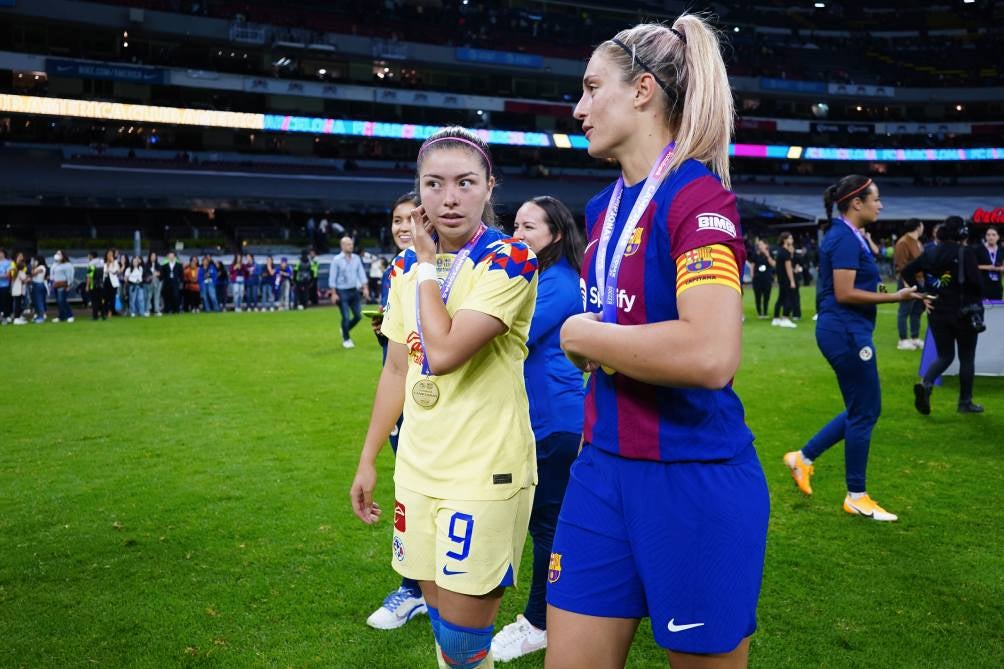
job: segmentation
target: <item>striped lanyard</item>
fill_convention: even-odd
[[[606,265],[607,250],[612,237],[624,187],[623,175],[618,178],[609,203],[598,243],[595,259],[595,278],[598,291],[602,298],[602,322],[616,323],[617,299],[617,290],[619,271],[629,242],[641,218],[655,194],[668,174],[668,167],[672,159],[675,142],[671,142],[664,149],[651,169],[641,193],[632,208],[619,237],[608,269]]]

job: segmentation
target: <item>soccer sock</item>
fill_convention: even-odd
[[[853,500],[857,500],[865,496],[867,492],[852,492],[848,491],[848,496]]]
[[[441,648],[440,654],[450,669],[489,669],[494,666],[491,650],[491,645],[493,629],[491,625],[481,628],[473,628],[454,624],[441,618],[439,640]]]
[[[802,458],[805,463],[806,464],[810,465],[814,462],[813,461],[805,456],[804,451],[800,451],[801,455]]]

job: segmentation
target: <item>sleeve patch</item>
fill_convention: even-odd
[[[516,240],[507,240],[498,244],[495,249],[486,256],[483,261],[489,264],[488,270],[504,270],[510,279],[520,277],[530,281],[538,268],[537,258],[531,253],[526,245]]]
[[[700,247],[686,252],[676,259],[677,278],[676,291],[677,297],[688,289],[700,285],[723,285],[731,287],[741,293],[740,275],[734,254],[727,246],[720,244]]]

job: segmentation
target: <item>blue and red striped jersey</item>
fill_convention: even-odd
[[[680,267],[713,273],[714,258],[730,252],[734,257],[733,272],[745,263],[745,251],[735,198],[712,172],[696,160],[688,160],[667,176],[644,212],[625,252],[618,279],[617,323],[630,325],[677,320],[678,260],[682,258]],[[716,390],[648,385],[619,373],[611,375],[599,370],[590,379],[585,406],[584,441],[627,458],[661,461],[704,461],[729,459],[750,446],[754,438],[745,422],[743,405],[731,386]],[[587,311],[601,312],[601,303],[595,280],[595,256],[602,227],[613,189],[613,184],[594,197],[586,206],[587,244],[580,285]],[[625,188],[611,240],[617,240],[645,181]],[[612,241],[608,247],[607,268],[615,245]],[[702,262],[690,262],[700,256]]]

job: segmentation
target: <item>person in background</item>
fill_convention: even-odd
[[[128,284],[125,278],[127,272],[131,266],[131,260],[127,253],[120,254],[116,250],[115,255],[118,265],[118,275],[120,279],[117,291],[117,299],[115,303],[115,312],[123,316],[128,310],[128,303],[129,297],[128,288]]]
[[[62,250],[57,250],[54,256],[54,264],[52,270],[52,281],[56,296],[58,308],[58,317],[52,320],[55,323],[61,322],[74,323],[73,313],[69,305],[69,294],[74,282],[74,267]]]
[[[11,270],[12,317],[14,325],[22,325],[27,324],[27,320],[23,317],[26,302],[28,298],[30,281],[27,262],[24,253],[18,252],[15,257]]]
[[[185,311],[196,312],[200,310],[200,303],[201,287],[199,276],[201,270],[198,259],[195,255],[190,256],[188,265],[183,269],[184,302],[184,307]]]
[[[382,280],[387,268],[386,263],[383,258],[376,256],[370,264],[369,275],[369,291],[371,299],[375,299],[379,297],[381,293]]]
[[[0,247],[0,324],[9,324],[13,322],[13,318],[12,314],[13,308],[11,289],[11,274],[13,263],[7,256],[6,249]]]
[[[849,175],[824,190],[823,203],[830,225],[820,247],[820,259],[816,301],[818,318],[815,334],[818,348],[835,373],[844,408],[799,449],[785,454],[783,460],[799,490],[806,495],[812,495],[811,481],[815,461],[840,441],[844,441],[846,494],[843,504],[844,512],[878,521],[896,521],[898,517],[880,506],[867,492],[866,478],[872,433],[881,413],[881,387],[873,338],[878,305],[922,298],[915,287],[907,286],[894,293],[879,293],[880,273],[872,246],[862,231],[865,226],[876,222],[882,207],[879,189],[872,179],[859,175]],[[834,206],[840,214],[833,218]]]
[[[78,289],[81,297],[82,306],[86,309],[91,307],[92,298],[94,289],[94,284],[93,277],[97,260],[95,251],[88,251],[87,256],[85,274],[85,279]]]
[[[261,294],[262,310],[274,312],[276,310],[277,284],[277,270],[274,264],[273,256],[267,256],[261,272]]]
[[[309,252],[305,250],[296,264],[294,270],[297,309],[301,310],[305,309],[310,300],[311,287],[314,281],[311,258],[309,256]]]
[[[364,300],[368,300],[368,286],[361,258],[354,252],[354,243],[351,237],[346,236],[341,239],[341,253],[332,258],[329,275],[329,286],[332,302],[340,307],[342,321],[341,329],[344,348],[355,348],[350,335],[351,330],[361,319],[360,291]]]
[[[131,318],[139,316],[149,316],[149,312],[146,309],[146,288],[144,280],[146,272],[141,257],[137,255],[133,257],[130,266],[126,271],[125,276],[125,281],[128,287],[128,294],[129,314]]]
[[[308,256],[310,264],[311,274],[311,280],[309,288],[309,295],[310,303],[314,306],[318,306],[320,297],[319,292],[318,279],[320,266],[315,249],[312,246],[308,251]]]
[[[280,258],[280,263],[275,272],[275,281],[277,296],[279,304],[279,310],[290,310],[293,276],[293,271],[292,267],[288,262],[288,258],[284,256]]]
[[[904,225],[901,237],[896,241],[893,257],[893,265],[897,280],[897,289],[902,289],[906,284],[900,275],[904,267],[923,253],[923,246],[919,240],[924,231],[923,221],[911,217]],[[915,350],[923,348],[923,341],[919,338],[921,315],[924,309],[923,301],[909,300],[899,302],[897,314],[897,323],[899,338],[897,350]],[[918,275],[911,284],[923,288],[923,275]]]
[[[43,256],[39,255],[33,258],[31,272],[30,294],[34,315],[34,323],[39,324],[44,323],[46,316],[46,301],[48,293],[47,283],[48,273],[49,269]]]
[[[121,278],[119,261],[116,258],[116,251],[113,249],[108,249],[105,254],[102,277],[102,306],[101,317],[104,321],[109,316],[117,313],[115,308],[116,300],[121,285],[120,276]]]
[[[245,255],[244,266],[244,272],[246,277],[245,288],[245,306],[250,311],[261,311],[260,301],[261,285],[261,269],[256,263],[253,254],[249,253]]]
[[[929,314],[929,325],[939,358],[927,368],[921,383],[914,385],[915,408],[923,415],[931,414],[930,399],[935,381],[953,361],[957,347],[959,360],[959,395],[957,409],[959,413],[983,413],[984,407],[972,401],[975,370],[975,357],[979,330],[974,327],[973,316],[978,315],[981,322],[983,313],[982,294],[978,265],[979,250],[966,244],[969,235],[968,227],[960,217],[952,216],[938,229],[939,245],[929,250],[903,268],[902,279],[908,285],[914,285],[917,274],[921,272],[941,277]]]
[[[552,546],[559,513],[569,480],[570,468],[578,453],[582,437],[585,392],[582,373],[567,359],[560,346],[559,335],[563,322],[583,311],[579,285],[584,241],[572,214],[562,202],[550,196],[539,196],[526,201],[516,213],[513,237],[527,244],[538,260],[538,289],[534,312],[527,341],[528,355],[524,365],[524,377],[536,447],[538,482],[533,499],[529,530],[533,545],[533,568],[530,592],[522,614],[496,634],[492,642],[492,652],[496,660],[507,661],[544,649],[547,645],[546,594]]]
[[[165,308],[168,313],[180,313],[182,304],[182,288],[184,281],[184,268],[173,250],[167,253],[167,260],[161,268],[161,277],[163,281]]]
[[[145,306],[146,313],[154,313],[157,317],[161,316],[164,310],[162,268],[160,260],[156,252],[151,251],[148,256],[145,266],[146,273],[147,303]]]
[[[794,243],[792,234],[788,232],[782,232],[779,238],[775,270],[777,277],[779,292],[771,325],[789,328],[796,328],[797,326],[791,319],[795,306],[797,286],[794,267]]]
[[[757,239],[755,246],[755,252],[752,258],[753,270],[752,286],[753,286],[757,315],[758,319],[769,319],[769,311],[770,299],[776,262],[772,256],[768,244],[763,239]]]
[[[215,286],[217,301],[219,306],[218,311],[226,311],[229,280],[228,270],[222,260],[215,260],[214,264],[216,268],[216,275]]]
[[[427,614],[427,606],[417,581],[403,576],[399,587],[388,594],[381,605],[367,618],[366,623],[375,629],[390,630],[399,628],[417,616]],[[410,221],[411,212],[418,206],[418,196],[414,191],[399,197],[392,206],[391,235],[395,244],[401,253],[411,246],[412,239]],[[379,331],[383,321],[382,313],[373,319],[372,325],[383,354],[382,361],[386,363],[389,340]],[[389,267],[383,275],[380,294],[381,311],[386,309],[390,292],[392,271]],[[400,416],[388,439],[393,451],[397,455],[398,439],[404,416]]]
[[[245,299],[246,283],[247,279],[246,268],[240,253],[235,253],[229,271],[229,275],[234,312],[241,312]]]
[[[220,307],[216,289],[217,271],[217,267],[208,254],[202,259],[202,264],[198,271],[198,285],[202,288],[200,292],[203,308],[207,312],[216,312],[220,311]]]
[[[1002,300],[1002,282],[1001,278],[1004,273],[1004,254],[1000,254],[999,239],[999,234],[996,227],[991,226],[986,229],[983,242],[976,247],[982,287],[983,298],[989,300]]]

